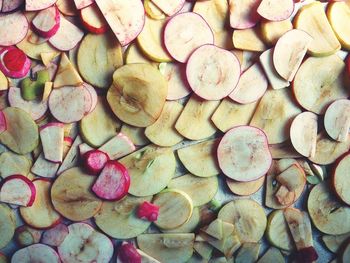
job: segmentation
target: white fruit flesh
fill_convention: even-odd
[[[349,136],[350,122],[350,100],[345,99],[341,99],[334,102],[328,107],[325,113],[324,119],[324,123],[325,129],[328,135],[335,140],[340,141],[338,142],[343,142],[347,140]]]
[[[344,243],[349,239],[350,235],[350,233],[345,233],[347,234],[339,235],[326,235],[322,236],[322,239],[325,245],[331,252],[336,253],[338,252],[341,247],[343,247]]]
[[[266,177],[264,177],[259,178],[259,179],[248,182],[241,182],[230,179],[226,179],[227,186],[229,187],[230,191],[237,195],[243,196],[247,196],[253,194],[259,190],[262,186],[264,184],[265,178]]]
[[[259,33],[258,28],[253,28],[243,29],[234,31],[232,36],[232,40],[235,48],[237,49],[249,51],[258,52],[265,51],[267,47],[266,46],[262,40]]]
[[[142,128],[136,127],[125,124],[124,123],[120,131],[125,135],[137,146],[144,146],[148,144],[149,142],[148,138],[144,135],[144,130],[146,129]]]
[[[0,158],[0,175],[2,179],[4,179],[9,176],[16,174],[20,174],[26,176],[27,176],[30,170],[32,163],[26,156],[16,154],[10,151],[6,152],[1,153]]]
[[[26,0],[26,4],[25,7],[26,11],[33,11],[42,10],[47,8],[54,4],[57,0]]]
[[[78,10],[89,6],[92,4],[93,4],[94,0],[74,0],[74,3],[76,7]]]
[[[99,33],[100,34],[105,32],[108,26],[106,21],[101,12],[97,7],[96,5],[90,5],[81,9],[81,18],[82,20],[89,30],[95,33]]]
[[[52,248],[46,245],[42,244],[36,244],[17,250],[14,254],[11,259],[11,263],[21,262],[26,263],[36,262],[49,263],[57,263],[61,262],[59,257],[56,251]]]
[[[47,36],[44,34],[48,34],[48,36],[52,34],[58,29],[60,21],[60,14],[56,6],[52,6],[40,12],[38,12],[34,19],[33,18],[32,23],[33,27],[41,33],[44,33],[43,36]]]
[[[333,180],[334,188],[337,194],[344,203],[350,204],[350,195],[348,191],[346,190],[349,186],[350,188],[350,177],[349,173],[350,169],[350,155],[348,154],[344,156],[343,156],[336,166],[335,171],[334,169]]]
[[[156,66],[159,64],[154,62],[153,62],[144,55],[141,50],[137,43],[133,43],[132,45],[131,43],[125,51],[125,64],[140,63],[148,63]],[[139,35],[139,37],[138,40],[140,37]],[[151,0],[147,0],[149,1]]]
[[[28,31],[29,26],[26,17],[20,12],[16,12],[14,13],[4,14],[0,14],[0,22],[2,26],[1,25],[0,34],[0,45],[3,46],[9,46],[14,45],[18,43],[25,38],[26,35]],[[11,28],[11,32],[7,30],[9,29],[7,28]]]
[[[264,18],[271,21],[280,21],[288,19],[292,14],[294,10],[294,1],[292,0],[262,0],[257,10],[258,14],[259,14]]]
[[[134,145],[128,137],[121,133],[119,133],[104,144],[98,149],[106,153],[109,157],[109,158],[113,160],[121,158],[131,153],[136,149]]]
[[[6,203],[23,206],[32,206],[33,202],[36,197],[36,191],[35,186],[30,180],[25,177],[21,175],[13,175],[15,176],[8,177],[6,181],[2,182],[0,193],[0,201]]]
[[[77,165],[79,158],[78,159],[79,152],[79,148],[78,146],[83,142],[79,135],[78,135],[71,146],[62,163],[57,172],[58,175],[65,171],[66,170],[73,167]]]
[[[333,30],[343,47],[349,50],[350,48],[350,34],[349,34],[345,25],[349,23],[350,21],[350,7],[344,2],[340,2],[338,3],[331,3],[327,8],[327,15],[329,22],[331,25]]]
[[[195,207],[194,206],[192,214],[188,221],[179,227],[172,229],[161,229],[162,232],[167,233],[193,233],[198,226],[201,220],[200,209],[201,208]]]
[[[61,223],[52,228],[49,229],[44,232],[41,239],[41,243],[52,246],[58,246],[62,243],[69,232],[68,227],[64,224]]]
[[[235,0],[230,0],[229,3],[230,22],[230,26],[235,29],[241,29],[250,28],[254,26],[258,22],[259,18],[258,14],[257,13],[257,9],[261,1],[257,0],[249,0],[245,1]]]
[[[37,158],[32,167],[30,171],[35,175],[47,178],[52,178],[56,176],[56,173],[60,165],[60,163],[54,163],[47,160],[45,158],[43,153],[41,153]]]
[[[175,0],[171,1],[163,0],[151,0],[154,4],[166,14],[169,16],[171,16],[175,14],[180,11],[183,6],[185,2],[185,0]]]
[[[16,224],[16,220],[15,215],[12,209],[10,209],[7,205],[3,204],[0,204],[0,234],[1,232],[0,241],[0,248],[4,248],[12,239],[14,235]]]
[[[46,159],[53,162],[62,162],[63,156],[63,151],[64,131],[64,127],[62,123],[52,123],[48,124],[44,127],[40,129],[40,137],[43,149],[43,151],[45,158]]]

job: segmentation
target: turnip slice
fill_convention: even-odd
[[[43,149],[43,151],[45,158],[46,159],[50,161],[55,163],[59,163],[62,162],[63,155],[63,151],[64,129],[64,125],[61,123],[56,123],[52,122],[40,127],[40,137]]]
[[[181,13],[171,18],[167,24],[164,30],[164,43],[167,50],[174,59],[180,62],[185,63],[188,59],[192,52],[199,47],[206,44],[214,44],[214,38],[213,33],[211,29],[204,19],[200,15],[190,12],[185,13]]]
[[[52,178],[56,176],[56,173],[60,165],[59,163],[54,163],[47,160],[45,158],[43,153],[41,153],[36,160],[31,169],[31,172],[36,175],[39,176],[47,178]]]
[[[122,0],[113,0],[109,1],[101,0],[97,0],[96,2],[103,15],[122,46],[126,46],[131,42],[139,35],[143,28],[145,20],[145,13],[142,1],[140,0],[130,0],[126,1]],[[117,6],[119,8],[114,8]]]
[[[344,155],[337,164],[333,174],[333,182],[334,188],[337,194],[342,201],[349,205],[350,203],[350,193],[346,190],[350,185],[350,173],[349,175],[350,168],[350,155],[346,153],[345,157]]]
[[[23,206],[32,206],[36,197],[36,189],[33,183],[26,177],[22,175],[13,175],[5,178],[5,180],[1,182],[0,195],[0,201],[11,204]]]
[[[250,126],[237,126],[228,131],[224,136],[220,142],[217,150],[217,154],[220,168],[226,176],[237,181],[251,181],[256,180],[266,174],[270,167],[272,162],[272,158],[269,151],[267,138],[264,132],[257,128]]]
[[[239,103],[244,104],[249,104],[258,100],[264,95],[268,87],[268,82],[266,77],[259,63],[255,63],[242,74],[240,78],[237,86],[229,96],[233,100]],[[232,75],[232,71],[229,73]]]
[[[0,112],[0,134],[5,131],[6,131],[7,127],[6,119],[4,114],[1,110]]]
[[[241,70],[239,61],[233,53],[212,45],[203,45],[194,51],[189,58],[187,63],[186,72],[187,79],[192,90],[200,97],[207,100],[219,100],[227,96],[235,89],[240,78]]]
[[[55,35],[50,38],[49,41],[51,45],[58,49],[62,51],[68,51],[74,48],[81,40],[84,35],[83,31],[72,23],[66,19],[65,20],[64,16],[60,16],[60,25],[58,30]]]
[[[108,25],[106,21],[101,12],[96,5],[91,5],[82,9],[81,8],[80,14],[82,22],[85,28],[92,33],[98,34],[102,34],[106,32],[108,28]]]
[[[273,62],[276,70],[280,76],[284,79],[288,81],[292,81],[297,71],[300,66],[305,55],[308,47],[312,40],[311,36],[305,32],[301,30],[293,29],[284,34],[277,42],[273,54]],[[285,62],[288,61],[288,63]]]
[[[41,243],[51,246],[58,246],[63,242],[65,238],[69,233],[68,227],[64,224],[60,223],[53,228],[46,230],[43,234],[41,239]]]
[[[349,137],[350,125],[350,100],[345,99],[341,99],[334,102],[327,108],[324,118],[324,126],[328,135],[335,140],[342,142],[346,141]]]
[[[91,5],[94,3],[94,0],[74,0],[75,5],[78,10],[82,9]]]
[[[58,247],[58,252],[63,263],[81,263],[83,258],[83,262],[93,262],[106,263],[110,262],[114,251],[113,244],[109,238],[101,233],[97,231],[92,227],[85,223],[75,223],[68,226],[69,233],[64,240]],[[87,249],[81,249],[82,247]]]
[[[257,12],[257,9],[261,1],[262,0],[247,0],[243,1],[239,0],[229,0],[230,23],[230,27],[237,29],[242,29],[251,28],[255,26],[260,19],[260,17]]]
[[[302,155],[306,157],[314,157],[316,150],[317,133],[318,125],[318,119],[317,115],[311,112],[304,112],[296,116],[291,125],[290,130],[290,136],[292,144],[296,151]]]
[[[271,21],[280,21],[288,19],[292,14],[294,10],[294,1],[292,0],[262,0],[257,10],[258,14],[262,16],[264,18]]]
[[[37,33],[42,37],[47,38],[49,38],[56,34],[60,26],[60,14],[58,9],[56,6],[52,6],[39,12],[32,21],[32,24],[35,31]]]
[[[11,263],[15,263],[19,262],[24,263],[38,262],[47,263],[59,263],[61,262],[59,257],[57,253],[54,249],[49,246],[42,244],[33,244],[33,245],[17,250],[13,255],[11,259]]]
[[[128,192],[130,185],[130,177],[127,170],[124,165],[116,161],[109,161],[105,166],[97,179],[92,187],[92,191],[99,197],[105,200],[110,200],[114,201],[122,199]]]
[[[24,0],[2,0],[0,4],[0,11],[3,12],[9,12],[14,10],[21,6],[23,4]],[[2,7],[1,5],[2,2]]]
[[[185,0],[175,0],[171,1],[165,0],[151,0],[159,9],[169,16],[171,16],[177,13],[181,10],[185,3]]]
[[[104,152],[113,160],[118,159],[127,155],[131,153],[136,149],[133,143],[127,136],[122,133],[119,133],[104,144],[99,148],[99,150]]]

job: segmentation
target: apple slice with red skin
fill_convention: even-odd
[[[122,133],[119,133],[104,144],[99,148],[99,150],[105,152],[110,158],[112,160],[118,159],[123,157],[135,151],[136,149],[135,145],[133,143],[127,136]]]
[[[30,69],[31,65],[31,60],[27,57],[23,51],[14,47],[6,47],[1,50],[0,51],[0,71],[2,71],[5,76],[12,78],[22,78],[27,75]],[[1,22],[1,17],[0,19],[0,24]],[[0,34],[1,36],[1,31]]]
[[[41,243],[51,246],[57,247],[58,246],[63,242],[65,238],[69,233],[68,227],[64,224],[60,223],[54,227],[45,231],[42,236],[41,239]]]
[[[36,188],[32,181],[31,181],[26,177],[22,175],[13,175],[8,177],[1,182],[0,195],[0,201],[11,204],[29,207],[32,206],[36,197]]]
[[[39,128],[40,133],[40,137],[43,149],[43,151],[45,158],[46,159],[52,162],[57,163],[61,163],[63,158],[63,152],[64,130],[64,125],[61,123],[55,122],[51,122]]]
[[[116,201],[122,199],[128,192],[130,185],[130,177],[128,171],[125,166],[117,161],[109,161],[104,167],[99,176],[92,187],[92,191],[99,197],[105,200]]]
[[[170,1],[166,0],[151,0],[160,10],[169,16],[171,16],[179,12],[183,7],[185,3],[185,0],[174,0]]]
[[[349,137],[350,123],[350,100],[345,99],[341,99],[333,102],[327,109],[324,118],[324,126],[327,133],[331,138],[337,141],[342,142],[346,141]]]
[[[4,13],[13,11],[18,8],[23,4],[24,0],[2,0],[0,4],[0,11]],[[2,2],[2,6],[1,4]]]
[[[3,112],[1,110],[0,112],[0,134],[3,132],[7,130],[7,125],[5,116]]]
[[[26,0],[25,10],[28,11],[36,11],[45,9],[51,6],[56,3],[57,0]]]
[[[55,263],[59,263],[61,262],[59,257],[57,253],[54,249],[49,246],[42,244],[34,244],[27,247],[17,250],[13,255],[11,259],[11,263],[15,263],[19,262],[24,263],[40,262]]]
[[[252,126],[236,126],[227,132],[223,137],[218,146],[217,153],[219,165],[224,174],[234,180],[243,182],[256,180],[266,174],[270,167],[272,162],[272,158],[269,150],[267,138],[264,132],[261,130]]]
[[[76,9],[78,9],[79,10],[87,7],[93,4],[94,2],[94,0],[74,0],[74,5],[75,3]]]
[[[49,38],[56,34],[60,26],[60,14],[58,9],[55,5],[45,9],[39,12],[38,13],[31,22],[34,30],[37,34],[44,38]]]
[[[108,29],[108,25],[104,17],[101,12],[95,4],[86,7],[80,10],[80,14],[81,20],[83,25],[89,32],[97,34],[101,34],[105,33]]]
[[[105,166],[106,164],[109,160],[109,156],[105,153],[99,150],[93,150],[95,149],[91,150],[90,150],[83,154],[82,158],[83,160],[83,165],[88,173],[92,175],[98,175],[102,170]],[[80,149],[80,144],[79,146],[79,151]]]
[[[340,159],[337,163],[335,168],[333,174],[332,180],[334,189],[339,198],[344,202],[349,205],[350,205],[350,193],[346,190],[350,184],[350,155],[349,153],[340,158]]]
[[[244,0],[246,1],[238,0],[229,0],[230,25],[232,28],[237,29],[245,29],[254,27],[258,22],[261,18],[257,12],[257,9],[261,1],[262,0]]]
[[[294,1],[292,0],[262,0],[257,10],[258,14],[262,16],[264,18],[271,21],[282,21],[288,19],[292,14],[294,10]]]

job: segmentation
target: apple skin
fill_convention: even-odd
[[[103,34],[108,30],[108,26],[107,23],[104,23],[101,27],[97,27],[91,24],[89,24],[88,18],[86,13],[88,8],[95,8],[97,9],[96,12],[99,12],[98,8],[94,5],[90,6],[89,6],[80,10],[79,14],[83,25],[89,32],[96,34]],[[101,19],[104,19],[102,15],[101,13]]]
[[[49,38],[56,34],[60,26],[60,14],[58,8],[55,6],[51,7],[55,9],[55,15],[54,19],[55,21],[55,25],[48,31],[44,31],[37,27],[36,27],[34,23],[32,21],[32,27],[37,34],[44,38]],[[44,12],[46,10],[45,8]]]

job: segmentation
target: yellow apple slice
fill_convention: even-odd
[[[259,179],[248,182],[243,182],[237,181],[230,179],[226,179],[227,186],[229,187],[230,191],[237,195],[244,196],[252,195],[260,189],[264,183],[265,179],[265,177],[264,177],[259,178]]]
[[[56,73],[55,78],[53,83],[54,83],[53,87],[55,88],[59,88],[65,86],[78,86],[82,84],[83,82],[79,74],[74,67],[70,61],[65,53],[62,53],[59,66]]]
[[[350,100],[345,99],[341,99],[334,102],[327,108],[324,118],[324,126],[327,133],[331,138],[340,142],[343,142],[347,140],[349,136],[350,122]]]
[[[308,52],[313,56],[328,56],[333,54],[339,50],[341,46],[338,40],[329,23],[323,7],[322,3],[317,1],[306,5],[300,8],[294,19],[294,25],[296,29],[302,30],[308,33],[312,38],[312,40],[308,47]]]
[[[149,142],[148,138],[145,136],[144,131],[145,130],[144,128],[136,127],[125,124],[124,123],[120,131],[120,132],[127,136],[133,143],[134,145],[139,146],[143,146],[148,144]]]
[[[156,20],[160,20],[166,18],[166,16],[162,10],[158,7],[150,0],[145,0],[144,2],[144,6],[146,14],[151,18]]]
[[[1,72],[0,73],[0,91],[4,91],[8,89],[8,84],[9,86],[8,80],[5,75]]]
[[[287,20],[279,21],[271,21],[265,20],[261,21],[260,28],[261,26],[261,32],[263,40],[269,45],[275,45],[279,38],[283,35],[288,31],[293,29],[293,25],[289,19],[285,19]]]
[[[260,243],[249,242],[247,243],[243,243],[237,254],[235,258],[235,263],[239,263],[256,262],[256,261],[258,258],[261,245]]]
[[[232,40],[235,48],[237,49],[249,51],[253,51],[258,52],[265,51],[267,48],[261,38],[260,34],[261,34],[258,28],[249,28],[247,29],[235,30],[233,33]]]
[[[157,63],[155,63],[148,59],[141,51],[137,45],[138,44],[132,43],[134,44],[129,45],[125,52],[125,62],[126,64],[139,63],[148,63],[152,64],[157,65]]]
[[[294,158],[298,158],[302,157],[294,148],[290,141],[285,141],[285,142],[277,144],[270,144],[269,147],[273,159]]]
[[[194,207],[193,210],[192,214],[188,221],[179,227],[172,229],[161,229],[162,232],[167,233],[190,233],[194,232],[197,227],[201,221],[200,209],[198,207]]]
[[[61,53],[55,52],[44,52],[40,54],[41,60],[46,67],[49,67],[51,62]]]
[[[341,44],[343,48],[350,50],[350,35],[348,31],[346,26],[350,21],[350,7],[344,2],[333,2],[335,3],[330,3],[327,7],[327,15],[329,22],[332,26],[333,30]]]
[[[329,250],[334,253],[340,252],[339,251],[340,249],[350,237],[350,233],[345,233],[347,234],[337,235],[326,235],[322,236],[322,240],[325,245],[327,248]]]
[[[333,185],[336,193],[341,200],[347,204],[350,204],[350,195],[348,191],[346,190],[350,185],[350,177],[348,172],[350,171],[350,155],[348,154],[344,156],[338,161],[334,170],[333,177],[332,176],[333,181]]]

